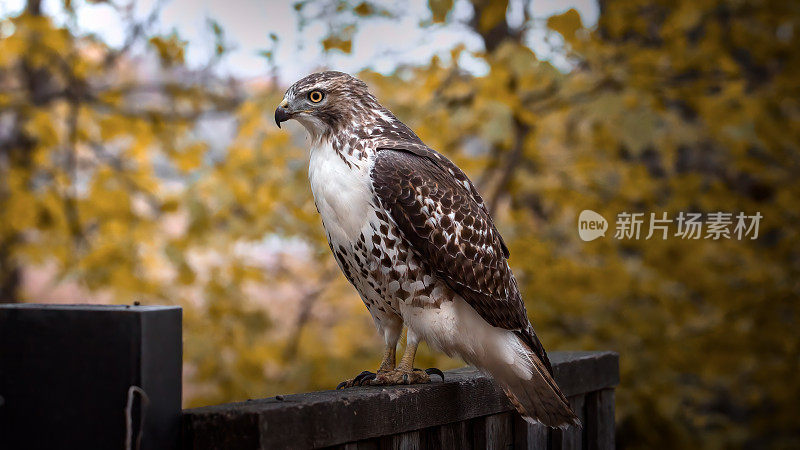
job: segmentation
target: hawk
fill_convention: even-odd
[[[332,253],[345,276],[358,291],[386,345],[383,359],[376,373],[366,371],[339,386],[429,383],[431,373],[442,374],[436,368],[423,371],[413,368],[417,344],[422,340],[448,355],[457,356],[492,376],[503,388],[514,406],[527,421],[553,427],[580,426],[577,418],[554,380],[550,361],[530,322],[516,282],[507,262],[509,252],[476,188],[463,171],[441,154],[425,145],[418,136],[377,101],[363,81],[341,72],[329,71],[308,75],[290,87],[275,112],[276,125],[293,118],[305,127],[310,136],[309,181]],[[407,330],[407,347],[399,364],[395,365],[396,347],[404,326]]]

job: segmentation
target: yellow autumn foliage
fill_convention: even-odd
[[[483,40],[485,50],[471,53],[460,46],[421,65],[400,67],[388,75],[366,70],[359,74],[383,103],[433,147],[457,162],[475,181],[494,212],[536,330],[549,350],[614,350],[620,353],[622,377],[617,393],[617,444],[630,448],[790,448],[800,446],[800,389],[799,286],[800,136],[800,11],[793,2],[616,0],[602,1],[597,25],[588,28],[574,9],[543,20],[526,16],[521,30],[508,23],[508,2],[473,1],[478,18],[466,26]],[[55,283],[76,283],[106,301],[180,304],[184,309],[185,404],[191,406],[331,387],[378,362],[381,349],[369,316],[331,258],[306,181],[307,156],[299,126],[292,134],[276,129],[270,117],[286,86],[269,84],[254,91],[213,77],[182,77],[187,42],[176,35],[141,35],[141,46],[160,67],[145,78],[128,53],[58,24],[38,11],[0,19],[0,298],[36,302],[20,289],[20,271],[55,266]],[[644,239],[615,239],[613,225],[619,213],[710,213],[719,211],[763,215],[758,239]],[[328,10],[348,18],[320,43],[326,50],[349,53],[362,22],[392,16],[376,2],[334,1]],[[546,26],[569,67],[556,68],[526,45],[525,27]],[[603,215],[611,227],[604,238],[584,243],[577,234],[577,215],[587,208]],[[223,139],[199,133],[201,122],[218,116],[229,118],[234,131]],[[429,1],[431,27],[451,20],[452,1]],[[446,369],[461,364],[422,348],[418,365]],[[479,61],[486,70],[478,73],[461,66],[462,55]],[[308,2],[297,3],[299,16],[307,9]]]

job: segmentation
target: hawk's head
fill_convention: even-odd
[[[287,91],[282,101],[275,112],[275,121],[278,126],[286,120],[294,119],[301,123],[315,139],[332,134],[351,123],[365,120],[376,109],[382,108],[368,91],[367,85],[360,80],[345,73],[333,71],[327,71],[309,75],[294,83]]]

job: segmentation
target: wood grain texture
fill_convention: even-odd
[[[587,444],[588,450],[611,450],[615,448],[615,432],[614,389],[604,389],[587,394],[586,399],[586,413],[587,419],[585,424]]]
[[[463,449],[467,450],[472,448],[471,429],[467,421],[463,421],[450,424],[446,424],[438,427],[439,447],[443,450],[458,450]]]
[[[412,431],[389,436],[382,439],[380,448],[388,450],[421,450],[420,432],[416,431]]]
[[[507,413],[505,413],[488,416],[485,421],[485,427],[486,444],[485,448],[488,450],[505,450],[513,447],[514,442],[513,429],[513,417],[518,414]]]
[[[518,415],[514,415],[514,449],[541,450],[547,450],[548,442],[549,429],[543,425],[539,424],[534,425],[527,422]]]
[[[583,436],[585,428],[584,399],[583,395],[569,397],[570,405],[579,417],[584,425],[583,430],[576,427],[570,427],[565,430],[552,430],[552,444],[551,448],[554,450],[581,450],[583,447]]]
[[[504,393],[487,377],[469,367],[446,372],[444,381],[421,385],[382,387],[363,387],[337,391],[326,391],[282,396],[282,400],[270,398],[184,410],[183,416],[184,448],[203,449],[317,448],[362,441],[446,425],[438,433],[426,431],[425,442],[433,434],[438,436],[443,448],[469,448],[460,445],[470,433],[467,425],[454,425],[462,422],[513,411]],[[549,355],[554,367],[555,379],[569,398],[613,387],[619,382],[618,355],[612,352],[553,352]],[[597,434],[609,424],[597,425]],[[515,433],[508,438],[516,440]]]

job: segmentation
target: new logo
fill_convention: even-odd
[[[578,220],[578,230],[580,238],[584,241],[592,241],[602,236],[604,236],[608,228],[608,222],[603,216],[591,210],[583,210],[580,214]]]

